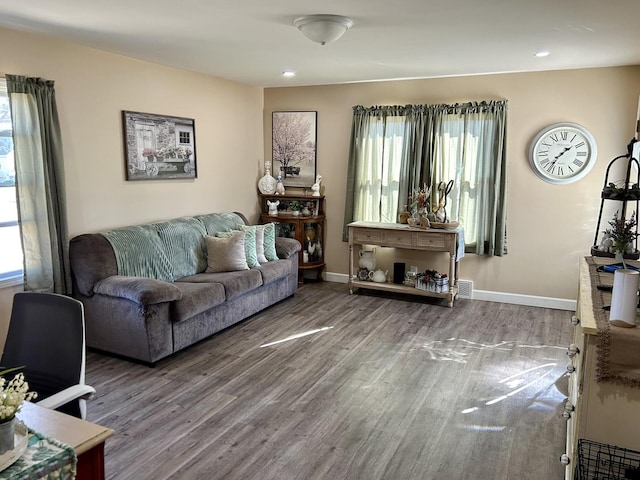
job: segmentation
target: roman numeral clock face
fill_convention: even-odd
[[[569,123],[559,123],[547,127],[538,133],[530,145],[529,160],[534,173],[540,178],[550,183],[559,184],[572,183],[584,177],[594,166],[597,154],[597,149],[594,137],[583,127],[577,124]]]

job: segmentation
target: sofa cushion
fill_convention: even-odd
[[[173,275],[173,280],[187,276],[202,272],[207,268],[207,259],[206,244],[204,238],[206,235],[206,231],[202,223],[192,217],[185,217],[155,224],[160,239],[164,246],[165,250],[172,265]]]
[[[268,261],[274,261],[279,259],[279,258],[276,252],[275,241],[276,236],[275,233],[275,223],[266,223],[264,230],[264,254]]]
[[[240,232],[229,237],[216,237],[208,235],[204,238],[207,246],[208,266],[205,273],[227,272],[250,269],[246,260],[245,247],[245,232]]]
[[[177,280],[175,284],[184,282],[193,283],[219,283],[224,286],[226,302],[249,291],[256,289],[262,285],[262,276],[259,269],[252,269],[243,271],[216,273],[206,273],[198,274]]]
[[[263,265],[258,269],[261,272],[263,285],[266,285],[289,275],[292,273],[292,265],[290,261],[281,260],[277,261],[269,262]]]
[[[142,305],[148,305],[179,300],[182,296],[180,290],[172,283],[154,279],[140,277],[122,276],[112,276],[97,282],[94,287],[94,292],[98,294],[127,299]]]
[[[198,215],[193,218],[195,218],[202,223],[205,228],[208,235],[214,235],[218,232],[233,230],[239,230],[241,226],[246,224],[245,223],[240,215],[233,213],[211,213],[213,214]]]
[[[170,312],[171,320],[175,322],[182,321],[204,312],[218,305],[222,304],[225,300],[225,287],[220,283],[213,282],[197,283],[191,283],[178,281],[173,284],[179,289],[182,294],[182,298],[170,304]]]
[[[165,251],[154,225],[137,225],[109,231],[102,233],[111,244],[115,255],[118,268],[118,275],[151,278],[167,281],[173,281],[173,267]]]
[[[245,256],[247,265],[251,268],[260,266],[257,258],[256,245],[256,233],[255,229],[243,229],[242,231],[245,235],[244,243],[245,251]],[[216,233],[216,237],[224,238],[228,238],[241,232],[237,230],[226,232],[220,232]]]

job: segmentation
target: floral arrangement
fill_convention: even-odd
[[[155,149],[149,148],[145,148],[144,150],[143,148],[142,156],[146,157],[155,156],[157,153]]]
[[[7,383],[5,377],[0,377],[0,423],[8,422],[14,418],[16,413],[18,413],[22,405],[26,401],[30,401],[38,396],[36,392],[28,392],[29,387],[22,373],[18,373],[14,378]]]
[[[179,147],[176,146],[172,147],[166,147],[159,149],[156,153],[157,156],[167,158],[171,158],[188,159],[193,153],[191,149],[184,147]]]
[[[426,182],[422,188],[415,189],[412,193],[408,198],[410,211],[425,211],[429,210],[430,200],[431,187],[427,187]]]
[[[633,212],[629,220],[625,221],[624,219],[618,218],[618,212],[616,211],[611,221],[609,221],[610,228],[606,229],[603,233],[608,236],[613,240],[615,252],[622,253],[626,253],[634,240],[639,236],[635,229],[637,224],[635,216],[635,212]]]

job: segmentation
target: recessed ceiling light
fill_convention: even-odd
[[[546,57],[550,55],[550,52],[545,50],[541,51],[539,51],[534,54],[534,56],[539,57]]]
[[[292,77],[296,75],[296,72],[291,70],[286,70],[282,72],[282,76],[287,77]]]

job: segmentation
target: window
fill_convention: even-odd
[[[467,252],[485,255],[502,255],[506,253],[506,158],[505,153],[506,101],[487,102],[449,105],[410,105],[404,106],[354,107],[354,118],[348,172],[343,240],[347,238],[346,225],[352,221],[395,222],[410,193],[426,184],[431,188],[430,203],[432,207],[444,206],[446,189],[446,212],[449,219],[458,220],[463,228]],[[450,192],[445,188],[450,182],[453,186]]]
[[[18,221],[15,184],[15,167],[14,160],[11,116],[5,80],[0,78],[0,248],[3,252],[0,256],[0,283],[11,280],[22,279],[23,258]]]
[[[180,131],[179,134],[179,144],[185,144],[189,145],[191,144],[190,133],[189,131]]]

